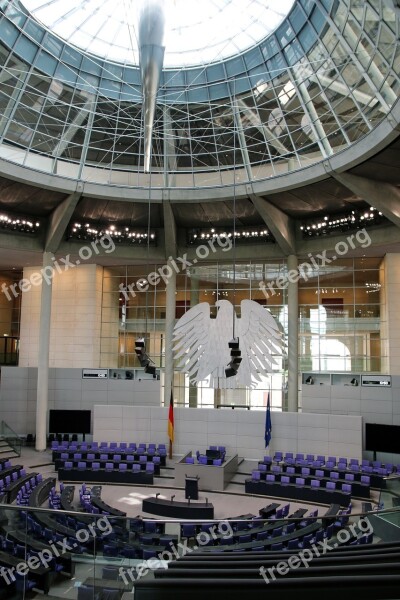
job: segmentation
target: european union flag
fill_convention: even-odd
[[[268,392],[267,407],[266,413],[265,430],[265,447],[267,448],[271,440],[272,434],[272,424],[271,420],[270,401],[270,397]]]

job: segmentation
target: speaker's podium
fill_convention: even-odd
[[[198,500],[198,484],[199,476],[189,476],[185,475],[185,499]]]

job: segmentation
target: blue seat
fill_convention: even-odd
[[[196,537],[197,527],[195,524],[189,523],[182,523],[181,528],[181,537],[189,539],[190,538],[194,538]]]
[[[103,549],[103,555],[106,556],[111,556],[115,557],[118,556],[118,547],[110,544],[111,545],[104,544]]]
[[[142,558],[145,560],[152,558],[156,558],[158,555],[157,551],[144,548],[143,547],[142,554]]]
[[[120,600],[121,596],[120,590],[108,588],[104,588],[102,591],[101,596],[101,600]]]
[[[89,586],[82,584],[78,587],[78,593],[77,600],[100,600],[101,598],[101,593],[102,592],[98,591],[95,592],[95,588],[93,586]]]
[[[15,571],[15,587],[16,591],[23,593],[23,597],[25,597],[25,592],[33,589],[38,585],[36,580],[29,578],[29,573],[26,575],[22,575]]]
[[[293,522],[291,522],[286,525],[285,533],[288,534],[290,534],[294,532],[296,524]]]
[[[271,544],[270,549],[272,551],[278,551],[283,550],[283,544],[284,543],[281,542],[277,543]]]

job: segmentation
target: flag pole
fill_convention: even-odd
[[[174,434],[174,416],[173,393],[173,386],[171,381],[171,388],[170,399],[168,419],[168,426],[169,448],[169,459],[172,459],[173,448]]]
[[[169,459],[172,459],[172,442],[170,439],[169,444]]]

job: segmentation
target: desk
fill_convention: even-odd
[[[295,512],[288,516],[288,518],[295,519],[301,519],[308,511],[308,510],[304,508],[300,508],[295,511]]]
[[[331,504],[331,505],[328,510],[322,517],[322,524],[325,529],[330,523],[331,523],[335,521],[335,516],[339,513],[340,509],[340,505],[338,504]]]
[[[328,468],[324,466],[316,467],[308,466],[310,469],[310,475],[315,478],[315,471],[320,470],[324,472],[324,477],[330,479],[330,472],[337,472],[341,475],[339,476],[344,478],[344,474],[349,473],[353,474],[355,482],[361,482],[361,475],[366,475],[370,477],[370,486],[375,488],[382,489],[386,489],[386,480],[383,476],[373,473],[365,473],[360,471],[356,472],[348,469],[344,470],[339,470],[335,467],[336,468]],[[296,464],[294,465],[289,465],[285,463],[282,463],[283,468],[290,466],[295,468],[295,473],[300,474],[302,466]],[[287,474],[284,471],[283,474]]]
[[[7,494],[7,503],[11,504],[16,498],[21,487],[28,481],[30,481],[31,477],[35,477],[37,474],[36,472],[32,472],[27,474],[23,477],[11,482],[8,486],[3,489],[3,492]]]
[[[143,512],[156,515],[182,519],[214,519],[214,506],[210,503],[198,503],[178,502],[150,497],[143,500],[142,507]]]
[[[316,479],[320,481],[320,487],[324,490],[327,481],[335,481],[337,489],[341,488],[342,484],[347,484],[351,485],[352,489],[352,496],[369,499],[370,497],[370,486],[363,484],[359,481],[349,481],[342,479],[333,480],[329,478],[316,477],[310,474],[311,475],[292,474],[282,473],[277,475],[276,479],[278,483],[282,475],[289,477],[291,484],[295,484],[296,477],[300,477],[304,478],[306,487],[311,485],[311,480]],[[266,477],[266,473],[275,474],[272,472],[261,472],[261,480],[264,480]]]
[[[104,469],[95,470],[87,469],[67,469],[63,468],[59,470],[59,479],[67,481],[88,482],[118,483],[131,484],[145,484],[152,485],[154,481],[153,475],[142,472],[136,473],[132,471],[125,471],[125,472],[114,469],[112,472]]]
[[[346,507],[350,504],[351,498],[350,494],[335,490],[331,491],[319,488],[315,489],[307,486],[283,485],[279,482],[271,483],[263,481],[255,482],[248,478],[245,482],[245,491],[248,493],[288,499],[293,499],[306,502],[328,504],[336,503]]]
[[[113,507],[109,505],[102,500],[100,496],[101,486],[93,486],[91,493],[91,505],[99,509],[100,513],[105,512],[109,514],[109,515],[121,517],[126,517],[127,513]]]
[[[126,456],[134,456],[134,461],[139,462],[139,458],[141,455],[136,452],[108,451],[79,451],[62,451],[58,450],[52,452],[52,461],[56,463],[56,460],[61,459],[61,454],[68,454],[68,458],[64,460],[74,460],[74,454],[81,454],[82,458],[75,460],[83,461],[87,461],[87,455],[90,454],[95,456],[94,461],[99,462],[101,454],[107,456],[106,462],[113,462],[114,455],[118,455],[121,456],[121,461],[126,461]],[[148,462],[152,462],[153,456],[159,456],[161,465],[166,466],[166,456],[164,455],[143,453]]]
[[[238,455],[226,457],[224,462],[221,466],[205,465],[198,463],[188,465],[185,461],[186,457],[191,456],[191,451],[179,461],[175,463],[175,474],[174,487],[185,487],[185,476],[194,477],[199,477],[199,481],[198,490],[212,490],[223,491],[226,486],[237,472],[238,462]]]
[[[120,580],[115,580],[100,578],[95,578],[91,577],[83,581],[84,585],[94,587],[97,592],[99,591],[102,592],[106,589],[119,590],[121,593],[127,591],[131,591],[133,586],[133,581],[129,581],[126,583]],[[135,568],[133,568],[133,573],[135,573]],[[129,580],[129,575],[127,577]]]
[[[28,503],[30,507],[39,507],[48,499],[49,493],[52,487],[56,485],[56,480],[53,476],[49,478],[47,478],[34,488],[34,489],[29,497]]]
[[[266,550],[275,543],[283,542],[284,543],[292,539],[301,538],[320,529],[320,524],[314,523],[300,529],[296,529],[291,533],[276,537],[263,540],[252,539],[252,542],[238,543],[228,545],[208,546],[201,547],[201,552],[214,552],[218,547],[218,551],[246,550],[250,550],[255,547],[263,546]],[[242,531],[241,534],[253,533],[251,529],[248,531]],[[274,526],[276,527],[279,525],[279,521]]]
[[[73,512],[77,512],[75,508],[72,504],[74,497],[75,490],[75,486],[65,486],[60,496],[60,503],[62,510]]]
[[[276,512],[276,509],[279,508],[280,504],[278,503],[272,503],[267,506],[259,510],[259,515],[266,519],[267,518]]]
[[[45,594],[48,594],[50,586],[52,573],[51,568],[40,565],[36,569],[29,568],[27,577],[36,581],[36,587]],[[0,565],[6,567],[7,569],[14,568],[14,569],[24,561],[19,557],[14,556],[0,550]],[[10,582],[14,582],[11,575],[9,577]],[[29,563],[25,564],[29,567]]]
[[[31,535],[25,533],[25,531],[17,530],[9,526],[8,526],[3,529],[7,533],[7,537],[14,540],[20,544],[25,545],[29,548],[39,552],[45,549],[52,553],[53,553],[51,547],[47,544],[30,536]],[[71,577],[74,575],[75,567],[71,553],[67,551],[60,552],[60,557],[55,557],[56,562],[63,565],[63,572],[67,574]]]
[[[79,462],[86,462],[86,467],[91,470],[92,466],[92,462],[98,462],[102,470],[106,467],[106,463],[111,462],[117,470],[119,464],[126,464],[128,470],[131,470],[133,464],[139,464],[141,469],[141,470],[145,471],[147,462],[145,463],[141,463],[137,461],[130,462],[123,460],[114,463],[112,459],[106,461],[100,460],[77,460],[71,459],[68,461],[73,463],[73,468],[77,468]],[[62,459],[56,459],[55,463],[55,470],[58,471],[63,468],[66,461]],[[153,463],[154,465],[154,474],[158,476],[160,473],[160,464]]]

